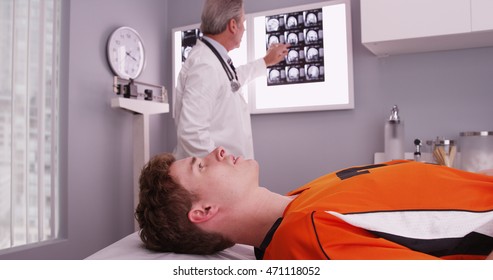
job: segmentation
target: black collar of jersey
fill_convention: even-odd
[[[259,248],[255,247],[254,250],[255,256],[257,260],[262,260],[264,256],[265,250],[267,248],[271,241],[274,234],[278,228],[284,218],[280,217],[276,221],[266,235]]]

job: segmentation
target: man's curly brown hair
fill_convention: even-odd
[[[170,167],[175,161],[174,155],[165,153],[154,157],[143,167],[139,180],[140,187],[139,202],[135,212],[135,216],[139,224],[140,229],[140,237],[147,249],[164,252],[170,252],[188,254],[211,254],[222,250],[232,246],[233,242],[219,234],[205,232],[188,220],[188,213],[191,209],[192,203],[197,197],[179,184],[169,173]]]

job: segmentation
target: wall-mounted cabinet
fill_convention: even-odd
[[[361,18],[362,42],[370,51],[379,56],[408,53],[480,47],[493,46],[493,1],[488,0],[366,0],[361,0]]]
[[[471,0],[471,4],[472,26],[472,31],[484,31],[493,30],[493,0]]]

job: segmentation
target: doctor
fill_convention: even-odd
[[[245,18],[243,0],[206,0],[203,8],[201,30],[204,35],[203,39],[198,41],[190,53],[180,72],[177,82],[174,111],[175,122],[177,129],[177,146],[175,150],[175,157],[179,159],[192,156],[205,156],[219,146],[223,146],[228,152],[250,158],[254,158],[251,124],[248,105],[243,96],[241,87],[250,81],[262,75],[266,75],[266,67],[280,62],[288,52],[286,44],[277,44],[269,48],[265,57],[256,60],[235,69],[230,62],[228,52],[239,47],[245,29],[244,24]]]

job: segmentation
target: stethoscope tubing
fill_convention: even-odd
[[[240,88],[240,84],[238,80],[237,74],[234,68],[230,68],[228,64],[227,64],[219,53],[213,45],[205,39],[199,39],[207,46],[208,46],[215,55],[219,60],[223,68],[224,69],[231,84],[232,91],[235,92]],[[232,69],[233,73],[230,73]]]

